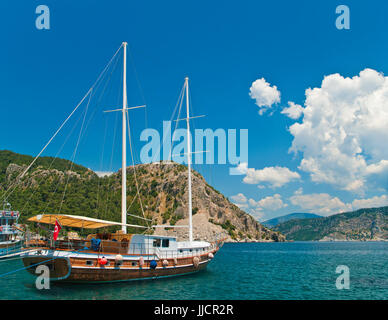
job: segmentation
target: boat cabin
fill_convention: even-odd
[[[145,250],[152,251],[162,251],[160,252],[166,251],[177,250],[177,242],[175,237],[151,235],[134,234],[131,239],[129,250],[130,252],[134,252],[138,251],[138,253],[144,253]]]

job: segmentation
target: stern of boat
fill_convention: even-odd
[[[37,268],[42,265],[47,266],[49,271],[49,276],[51,281],[55,281],[64,280],[68,278],[71,272],[71,267],[69,258],[63,257],[58,257],[53,254],[55,253],[46,252],[42,252],[45,250],[38,250],[35,252],[31,252],[23,255],[22,260],[24,265],[29,273],[33,275],[38,276],[42,274],[43,271],[37,272]]]

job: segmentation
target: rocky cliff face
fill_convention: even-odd
[[[284,237],[280,233],[271,231],[260,224],[251,216],[247,214],[233,204],[219,192],[209,185],[199,173],[193,171],[192,178],[193,238],[210,240],[217,234],[221,234],[230,241],[284,241]],[[152,188],[148,191],[157,195],[153,206],[155,209],[154,218],[158,224],[165,224],[188,225],[188,208],[187,167],[173,163],[159,163],[155,164],[137,165],[136,170],[139,174],[139,180],[145,183]],[[182,239],[187,239],[187,229],[183,228],[177,228],[169,230],[158,230],[158,233],[175,235]],[[128,174],[132,175],[132,169],[129,169]]]
[[[98,177],[93,171],[65,160],[59,159],[61,166],[56,166],[52,158],[43,158],[23,178],[8,199],[12,204],[15,210],[22,210],[22,222],[30,216],[42,213],[57,213],[81,215],[116,221],[120,220],[121,214],[121,171],[108,176]],[[153,224],[182,225],[188,225],[188,208],[187,167],[173,163],[137,164],[135,170],[131,167],[127,168],[127,192],[128,214],[142,216],[142,210],[146,218],[151,219]],[[263,226],[252,217],[230,202],[223,195],[208,184],[198,172],[192,170],[192,188],[193,230],[194,238],[211,241],[217,236],[224,237],[229,241],[284,241],[284,236]],[[0,151],[0,196],[10,188],[19,174],[24,170],[31,159],[26,156],[10,153],[5,154]],[[187,228],[175,228],[165,229],[159,228],[155,231],[159,234],[175,235],[180,239],[187,239]],[[128,224],[146,224],[145,221],[132,216],[128,216]],[[142,200],[143,210],[138,199],[138,194],[136,186],[135,172],[139,188],[139,194]]]

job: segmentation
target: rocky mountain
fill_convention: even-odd
[[[281,223],[291,220],[296,219],[316,218],[319,218],[323,216],[311,213],[292,213],[282,216],[281,216],[262,222],[263,225],[269,228],[272,228],[276,226]]]
[[[41,157],[21,180],[16,179],[33,159],[29,156],[21,155],[8,151],[0,151],[0,200],[5,193],[14,209],[22,212],[21,222],[25,222],[29,216],[44,213],[58,213],[80,215],[115,221],[119,221],[121,216],[121,170],[109,176],[99,177],[91,170],[66,160],[47,157]],[[149,222],[132,216],[142,216],[143,211],[146,218],[152,220],[152,224],[187,225],[187,167],[178,164],[161,162],[152,164],[141,164],[136,166],[135,170],[131,167],[127,167],[127,187],[128,223],[145,225]],[[209,185],[199,173],[193,170],[192,178],[193,212],[193,228],[194,238],[206,240],[212,240],[217,234],[221,234],[231,241],[284,241],[284,236],[263,226],[252,217],[230,202],[219,192]],[[157,229],[158,233],[175,235],[181,239],[187,239],[187,229],[183,228]],[[142,201],[141,207],[136,186],[138,180],[139,194]],[[129,232],[139,232],[134,229]]]
[[[388,207],[361,209],[355,211],[337,214],[327,217],[308,219],[291,220],[278,225],[273,229],[285,235],[288,240],[297,240],[301,241],[314,240],[325,240],[329,241],[342,240],[360,240],[364,241],[373,240],[388,240]]]

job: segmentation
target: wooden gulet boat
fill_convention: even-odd
[[[182,242],[173,237],[139,234],[127,234],[120,231],[112,234],[103,233],[91,234],[86,239],[78,240],[63,240],[51,241],[51,246],[42,241],[31,241],[28,247],[36,246],[35,250],[26,252],[23,256],[23,262],[28,271],[34,275],[37,267],[42,264],[48,266],[50,273],[50,279],[56,281],[85,282],[104,282],[137,280],[182,275],[199,271],[205,268],[219,249],[222,243],[217,241],[210,243],[203,241],[188,241]],[[34,217],[30,221],[53,224],[58,220],[64,225],[95,229],[122,224],[92,218],[66,215],[53,215],[48,214]]]
[[[126,181],[126,118],[128,110],[126,90],[126,49],[127,43],[123,42],[122,46],[124,51],[123,90],[123,108],[114,111],[122,111],[122,198],[121,223],[79,216],[59,214],[45,214],[34,216],[28,220],[41,224],[59,225],[66,227],[90,229],[96,229],[97,233],[89,235],[86,239],[76,240],[55,240],[51,238],[47,240],[31,240],[26,242],[28,249],[22,255],[23,262],[28,271],[36,276],[36,268],[40,265],[46,265],[50,271],[50,279],[54,281],[93,283],[151,279],[189,274],[205,269],[208,264],[223,244],[222,240],[211,242],[193,240],[192,214],[191,177],[191,149],[189,115],[188,78],[185,78],[186,104],[187,141],[188,151],[187,155],[188,173],[188,226],[155,225],[151,228],[168,227],[172,228],[179,227],[188,228],[189,241],[177,241],[176,237],[141,234],[127,234],[127,227],[148,228],[143,226],[127,224]],[[121,226],[121,230],[114,233],[97,232],[103,227]]]

